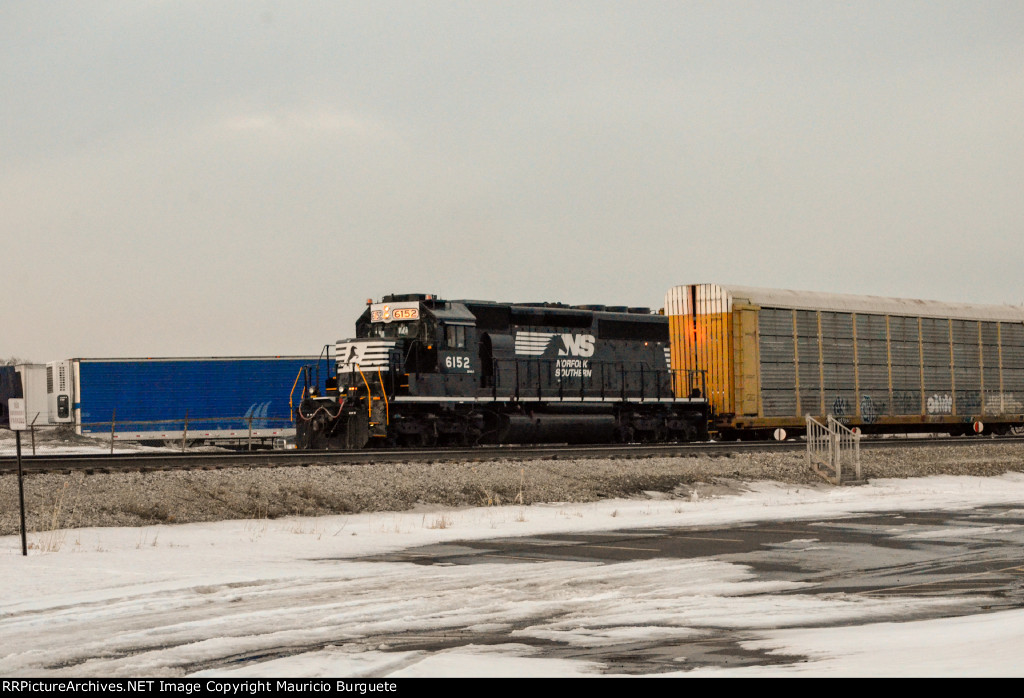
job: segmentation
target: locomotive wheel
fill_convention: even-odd
[[[437,438],[437,443],[444,446],[455,447],[465,447],[469,443],[465,432],[453,432],[455,433],[440,434]]]
[[[682,442],[684,443],[696,440],[697,428],[690,424],[685,424],[682,429],[674,430],[670,433],[670,440],[676,442]]]
[[[424,431],[405,434],[399,437],[400,443],[404,446],[414,448],[429,448],[436,444],[436,438],[434,434]]]

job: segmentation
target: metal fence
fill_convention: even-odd
[[[185,417],[178,419],[151,421],[118,421],[88,422],[80,425],[68,424],[29,424],[22,434],[22,455],[101,452],[106,451],[113,453],[115,447],[126,448],[154,447],[181,450],[209,445],[248,450],[286,447],[294,437],[295,429],[290,419],[246,416],[241,417],[193,418]],[[0,428],[0,456],[14,456],[16,451],[15,433],[6,428]]]

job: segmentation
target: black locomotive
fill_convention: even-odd
[[[427,294],[387,295],[378,303],[370,303],[356,324],[356,338],[337,342],[333,358],[327,346],[322,365],[334,367],[322,385],[315,371],[307,369],[303,397],[295,413],[298,448],[360,448],[371,446],[471,445],[485,443],[681,441],[706,439],[709,414],[700,372],[672,372],[667,318],[644,308],[573,306],[553,303],[515,304],[468,300],[446,301]]]

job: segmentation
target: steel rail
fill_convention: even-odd
[[[30,473],[83,471],[88,472],[137,471],[273,467],[296,467],[318,465],[365,465],[380,463],[455,461],[476,462],[495,460],[540,460],[608,458],[615,459],[636,459],[679,456],[684,457],[734,455],[747,453],[800,451],[806,449],[806,442],[799,440],[782,441],[741,441],[656,444],[491,446],[457,448],[313,451],[307,450],[220,452],[181,452],[149,453],[127,452],[108,454],[44,454],[22,457],[23,470]],[[973,437],[916,438],[864,438],[860,445],[863,449],[998,445],[1010,447],[1024,445],[1024,437]],[[17,462],[15,457],[0,457],[0,473],[16,472]]]

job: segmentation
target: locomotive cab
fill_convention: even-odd
[[[419,398],[472,390],[479,370],[478,342],[474,316],[462,304],[446,302],[424,294],[387,295],[378,303],[370,302],[356,323],[356,338],[338,341],[335,347],[337,397],[333,409],[330,398],[307,398],[296,415],[300,441],[313,448],[360,448],[367,445],[431,445],[442,440],[465,441],[473,430],[464,418],[446,420],[447,405],[417,404]],[[406,400],[402,411],[392,409],[395,399]],[[314,412],[321,416],[319,421],[308,417]]]
[[[438,395],[439,391],[454,392],[469,387],[462,378],[479,374],[478,338],[475,317],[464,304],[439,300],[431,295],[386,295],[380,303],[371,303],[356,325],[356,338],[337,343],[337,357],[345,365],[339,367],[339,374],[353,374],[370,367],[391,395]]]

